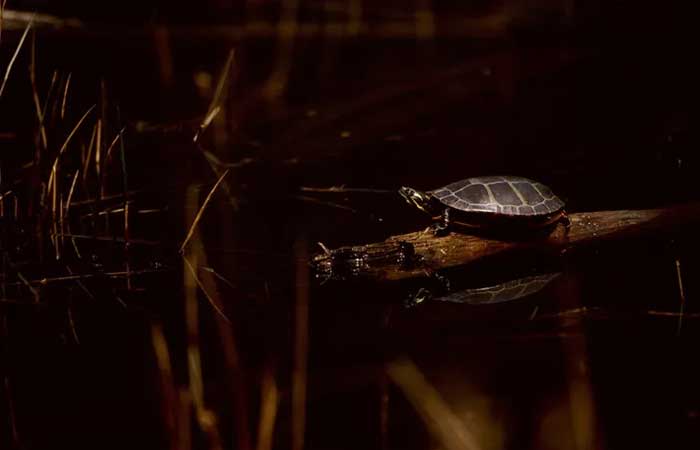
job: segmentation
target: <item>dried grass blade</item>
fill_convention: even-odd
[[[66,201],[65,212],[66,216],[68,214],[70,207],[72,198],[80,170],[81,169],[78,169],[75,174],[70,188],[68,196]]]
[[[222,72],[219,78],[215,92],[205,117],[193,139],[196,143],[201,133],[203,133],[220,110],[220,106],[221,98],[227,83],[229,77],[229,73],[234,61],[235,54],[235,50],[231,48]]]
[[[56,83],[58,80],[58,70],[54,70],[47,94],[42,109],[42,118],[46,118],[49,107],[49,103],[54,93],[54,89],[56,88]]]
[[[202,130],[208,127],[216,116],[220,112],[221,108],[220,106],[215,106],[213,110],[209,112],[202,123],[200,127]]]
[[[60,116],[63,121],[65,114],[67,97],[71,79],[72,75],[72,72],[68,74],[64,89],[62,101],[61,106],[61,111]]]
[[[187,363],[189,379],[189,385],[190,393],[198,416],[204,408],[203,389],[201,370],[201,364],[199,348],[199,316],[197,298],[197,288],[196,277],[191,269],[191,265],[187,258],[183,256],[183,261],[188,268],[190,268],[189,273],[185,272],[183,281],[184,285],[185,299],[185,321],[187,337]]]
[[[127,290],[131,291],[132,287],[132,281],[130,271],[129,243],[129,202],[125,201],[123,210],[124,212],[124,222],[125,260],[125,269],[127,273],[126,278],[127,286]]]
[[[126,127],[123,127],[114,138],[113,140],[108,147],[105,153],[104,163],[106,166],[109,162],[111,158],[111,153],[113,149],[116,144],[122,137],[123,132],[125,131]]]
[[[272,368],[268,367],[264,372],[261,384],[260,413],[260,419],[258,429],[257,446],[257,450],[272,450],[273,437],[275,424],[279,402],[279,392]]]
[[[199,266],[200,269],[212,274],[213,276],[221,281],[233,289],[235,289],[235,285],[230,281],[210,267]]]
[[[92,294],[86,286],[81,280],[80,278],[76,278],[75,281],[78,286],[90,299],[94,301],[95,299],[94,295]],[[66,265],[66,269],[71,276],[76,276],[70,266]],[[76,253],[80,258],[80,254],[76,247],[75,247]],[[47,280],[43,280],[45,281],[41,284],[46,284]],[[73,239],[74,247],[75,243]],[[77,276],[80,277],[80,275]]]
[[[39,293],[23,275],[19,272],[17,272],[17,276],[21,281],[30,291],[33,295],[35,300],[35,303],[39,303]]]
[[[196,227],[201,219],[203,213],[211,199],[214,193],[222,182],[229,172],[228,168],[219,178],[216,183],[210,191],[201,207],[198,212],[191,226],[187,235],[180,248],[180,253],[183,253],[185,248],[187,244],[191,238],[194,232]]]
[[[159,375],[160,381],[162,405],[162,413],[168,434],[173,440],[177,433],[178,399],[173,375],[169,347],[160,323],[155,322],[151,324],[151,340]],[[171,442],[171,449],[178,449],[176,442]]]
[[[75,325],[74,318],[73,320],[72,308],[70,304],[69,304],[67,308],[67,315],[69,324],[73,338],[76,344],[80,344],[80,342]]]
[[[71,131],[61,147],[59,151],[59,156],[65,151],[72,138],[77,131],[88,116],[92,112],[96,105],[92,105],[83,115],[76,124]]]
[[[51,194],[51,190],[54,189],[55,191],[58,164],[60,156],[64,153],[68,145],[72,138],[89,114],[95,107],[95,105],[90,107],[76,124],[64,142],[57,155],[55,159],[49,179],[47,195]],[[52,193],[56,196],[56,191]]]
[[[392,380],[402,391],[406,397],[414,407],[427,426],[441,442],[442,446],[448,450],[475,450],[479,448],[476,440],[460,419],[449,407],[437,390],[426,380],[424,376],[412,361],[405,359],[390,363],[387,367],[387,373]]]
[[[92,155],[92,152],[95,141],[97,129],[97,123],[93,127],[92,135],[88,145],[87,156],[86,154],[85,159],[83,162],[83,168],[82,166],[83,174],[83,181],[87,180],[88,170]]]
[[[58,219],[59,223],[60,235],[61,248],[63,248],[64,244],[64,231],[65,233],[64,226],[64,200],[62,194],[59,201],[59,214]]]
[[[195,270],[193,266],[187,258],[183,256],[183,259],[195,282],[204,294],[210,304],[214,309],[226,322],[231,323],[230,319],[226,316],[222,309],[217,305],[215,301],[206,290],[203,284],[197,275]]]
[[[676,259],[675,263],[677,279],[679,289],[680,303],[680,308],[678,317],[677,336],[680,336],[684,314],[686,301],[681,268],[680,260]]]
[[[102,129],[102,119],[98,117],[97,121],[95,151],[95,167],[97,181],[101,179],[101,151]],[[102,194],[100,191],[100,195]]]
[[[39,128],[44,150],[48,148],[46,129],[44,125],[44,116],[43,109],[40,102],[38,90],[36,83],[36,35],[33,31],[32,36],[32,40],[30,62],[29,70],[33,96]]]
[[[27,25],[24,32],[12,57],[5,72],[5,74],[1,85],[0,86],[0,97],[1,99],[5,88],[6,84],[11,72],[13,66],[18,55],[29,32],[33,25],[34,19],[34,14]]]
[[[221,351],[225,365],[230,376],[232,392],[232,413],[235,448],[242,450],[251,450],[250,438],[248,403],[246,397],[247,388],[243,369],[240,364],[240,359],[232,323],[219,315],[215,315],[216,323],[220,339]],[[187,248],[189,261],[192,268],[202,266],[208,266],[205,250],[198,229],[196,229]],[[188,187],[185,207],[187,212],[186,223],[192,222],[198,207],[199,188],[195,185]],[[217,286],[213,277],[206,276],[199,279],[202,287],[215,305],[222,305],[221,297],[218,292]]]
[[[11,428],[12,442],[15,448],[20,448],[19,442],[20,442],[17,424],[16,416],[15,407],[11,390],[9,375],[5,375],[4,380],[5,396],[7,400],[7,409],[10,428]]]

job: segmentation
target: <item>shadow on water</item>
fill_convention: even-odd
[[[664,10],[663,37],[649,37],[645,20],[658,26],[657,11],[640,9],[641,21],[628,24],[626,12],[562,2],[532,10],[483,2],[484,9],[434,1],[434,38],[401,32],[409,24],[416,33],[415,11],[395,15],[370,4],[358,13],[374,26],[346,36],[330,25],[326,35],[301,26],[293,46],[254,20],[285,15],[266,2],[237,18],[259,24],[251,29],[186,26],[186,14],[169,24],[99,26],[90,9],[82,29],[41,28],[25,42],[0,103],[2,289],[0,307],[0,429],[3,448],[80,448],[393,449],[493,449],[696,448],[700,442],[700,366],[694,356],[698,335],[698,236],[686,229],[591,244],[562,253],[519,251],[397,282],[379,282],[350,276],[325,282],[315,277],[308,261],[323,248],[365,244],[429,227],[430,219],[406,205],[395,190],[404,184],[427,190],[470,176],[511,173],[543,181],[566,201],[569,212],[653,208],[697,200],[697,79],[681,11]],[[310,25],[346,15],[302,0],[299,13]],[[3,33],[0,55],[7,62],[21,37],[23,28]],[[36,90],[43,111],[40,130],[30,77],[26,77],[34,47]],[[96,105],[64,150],[60,146],[91,105]]]

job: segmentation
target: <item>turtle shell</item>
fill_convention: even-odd
[[[482,177],[468,178],[429,192],[431,196],[446,206],[462,211],[492,213],[511,216],[541,216],[559,212],[564,206],[564,202],[555,195],[547,186],[526,178],[511,176],[490,176]]]

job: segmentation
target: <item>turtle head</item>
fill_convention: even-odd
[[[399,190],[400,195],[406,200],[406,202],[423,211],[429,214],[429,206],[431,202],[431,197],[427,194],[409,187],[401,187]]]

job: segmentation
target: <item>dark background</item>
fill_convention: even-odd
[[[190,184],[203,184],[200,202],[217,177],[191,139],[207,109],[229,50],[236,51],[222,111],[200,142],[221,161],[237,163],[226,182],[236,207],[219,191],[200,224],[209,264],[231,283],[217,283],[238,345],[243,375],[228,371],[216,327],[216,314],[200,301],[200,335],[206,402],[217,417],[224,448],[240,447],[231,398],[242,398],[233,380],[243,380],[250,435],[256,435],[262,372],[273,370],[281,393],[273,447],[291,448],[291,375],[300,298],[309,308],[308,386],[306,448],[435,448],[440,446],[400,389],[389,381],[383,366],[399,357],[411,359],[485,448],[696,448],[700,442],[697,345],[698,239],[689,228],[552,255],[514,255],[448,273],[456,286],[487,286],[546,268],[564,273],[543,291],[510,304],[477,307],[431,303],[408,311],[400,303],[429,280],[385,284],[359,280],[320,282],[307,273],[307,262],[319,241],[330,247],[371,242],[429,225],[394,194],[304,194],[299,187],[346,186],[390,190],[406,185],[428,190],[471,175],[515,174],[543,181],[567,202],[569,212],[665,207],[698,200],[698,94],[694,18],[686,2],[659,2],[507,1],[361,2],[359,33],[324,33],[324,26],[349,23],[348,2],[299,1],[295,16],[300,28],[293,40],[279,38],[274,25],[285,15],[280,2],[8,2],[7,8],[80,20],[80,24],[36,20],[36,85],[44,99],[53,73],[72,73],[69,124],[51,131],[59,143],[85,110],[97,102],[110,140],[124,126],[129,188],[140,191],[136,204],[162,208],[165,212],[132,224],[133,236],[159,240],[161,245],[127,254],[117,243],[87,243],[73,265],[88,271],[118,269],[128,260],[135,267],[165,266],[166,272],[137,280],[137,292],[102,277],[89,283],[90,297],[74,284],[42,287],[39,307],[24,290],[2,305],[2,448],[169,448],[175,439],[164,424],[163,395],[152,345],[151,324],[162,323],[170,349],[176,386],[188,385],[181,266],[176,250],[187,232],[185,193]],[[31,178],[21,166],[32,159],[38,128],[28,73],[30,40],[17,59],[0,103],[2,191],[11,188],[23,195],[21,220],[4,220],[3,245],[22,239],[27,250],[11,255],[38,278],[65,274],[65,266],[46,257],[46,243],[36,243],[40,208],[30,201],[48,169]],[[0,49],[4,70],[27,23],[5,21]],[[648,315],[648,311],[679,312],[678,270],[684,283],[685,318]],[[415,35],[417,11],[432,12],[434,32]],[[214,448],[192,419],[193,448]],[[124,189],[118,168],[112,168],[111,193]],[[381,398],[389,398],[387,425],[382,429]],[[601,313],[555,316],[585,306]],[[79,345],[68,324],[66,305],[71,305]],[[119,233],[100,224],[88,232],[108,236]],[[529,321],[535,307],[546,319]]]

